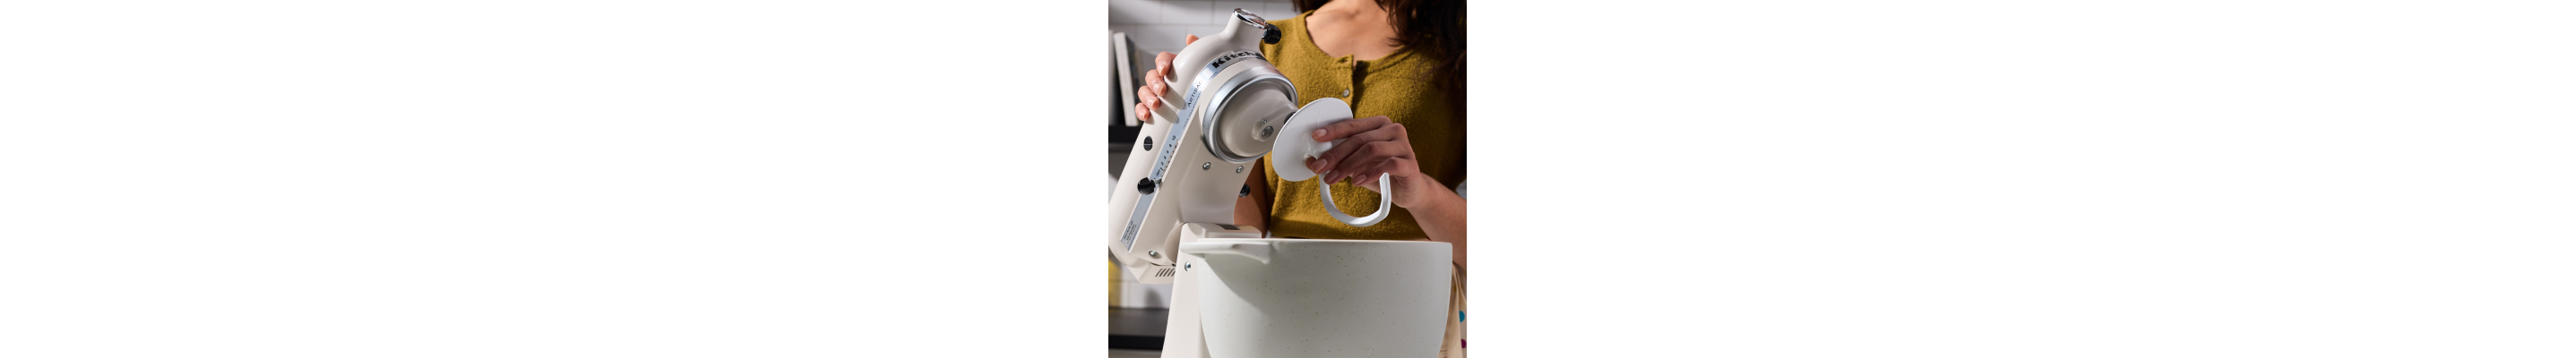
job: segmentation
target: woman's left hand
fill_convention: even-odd
[[[1392,186],[1394,205],[1411,209],[1434,202],[1430,195],[1448,192],[1445,186],[1423,174],[1404,127],[1385,116],[1376,116],[1348,120],[1328,125],[1309,134],[1319,142],[1348,139],[1321,154],[1318,158],[1306,160],[1306,165],[1324,178],[1323,185],[1349,180],[1362,187],[1382,192],[1387,191],[1380,186]],[[1390,175],[1391,185],[1377,182],[1381,173]]]

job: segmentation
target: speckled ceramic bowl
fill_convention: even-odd
[[[1180,246],[1183,252],[1198,255],[1204,262],[1189,271],[1199,276],[1199,301],[1207,348],[1213,357],[1436,357],[1447,322],[1452,269],[1449,243],[1422,241],[1277,239],[1205,239]]]

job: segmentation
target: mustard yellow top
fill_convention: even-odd
[[[1350,56],[1332,57],[1324,53],[1309,36],[1304,21],[1312,11],[1271,23],[1281,31],[1279,43],[1261,45],[1262,54],[1287,77],[1297,90],[1299,105],[1329,96],[1349,102],[1355,118],[1385,116],[1405,126],[1422,172],[1451,188],[1466,178],[1466,122],[1460,110],[1447,104],[1447,96],[1432,83],[1431,60],[1419,58],[1407,48],[1375,60],[1360,61]],[[1268,223],[1273,236],[1322,239],[1419,239],[1427,237],[1415,219],[1401,207],[1390,207],[1397,212],[1379,224],[1368,227],[1352,227],[1328,216],[1317,189],[1320,179],[1292,182],[1284,181],[1272,170],[1263,170],[1272,194]],[[1380,201],[1377,193],[1345,182],[1333,186],[1334,201],[1346,215],[1363,216],[1374,213]],[[1282,165],[1265,155],[1264,165]],[[1302,160],[1291,160],[1285,165],[1304,165]]]

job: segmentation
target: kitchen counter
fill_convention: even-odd
[[[1168,310],[1159,309],[1119,308],[1113,307],[1109,309],[1109,331],[1110,349],[1161,350],[1165,329],[1169,319]]]

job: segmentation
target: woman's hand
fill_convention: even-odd
[[[1326,126],[1308,135],[1320,142],[1348,139],[1308,161],[1305,165],[1322,175],[1324,185],[1349,179],[1359,186],[1382,192],[1392,188],[1395,205],[1414,210],[1438,202],[1439,196],[1456,197],[1446,187],[1422,173],[1404,127],[1384,115],[1343,121]],[[1378,183],[1380,173],[1389,174],[1393,184]]]
[[[1160,52],[1155,59],[1156,68],[1145,73],[1145,85],[1138,89],[1137,96],[1139,101],[1134,111],[1136,117],[1143,123],[1153,123],[1152,117],[1153,109],[1158,108],[1163,104],[1163,95],[1169,87],[1164,79],[1171,71],[1176,54],[1168,52]],[[1193,43],[1198,39],[1195,35],[1185,35],[1185,45]]]

